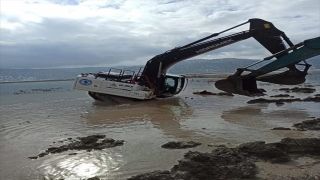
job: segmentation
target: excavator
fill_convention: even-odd
[[[260,19],[255,18],[243,23],[217,33],[215,33],[201,39],[180,47],[176,47],[152,58],[146,63],[145,67],[140,68],[137,73],[132,70],[125,70],[113,68],[106,72],[90,73],[83,73],[77,77],[74,83],[74,89],[88,91],[88,94],[94,99],[100,101],[112,100],[117,101],[123,101],[120,99],[141,100],[170,97],[180,93],[185,87],[186,81],[186,77],[182,75],[178,75],[170,74],[166,72],[173,65],[184,60],[251,38],[253,38],[258,42],[272,54],[270,56],[243,68],[238,68],[236,72],[228,77],[220,80],[215,83],[217,89],[230,93],[248,96],[257,96],[264,95],[265,90],[257,88],[257,81],[288,85],[294,85],[303,83],[311,65],[306,62],[307,59],[314,57],[320,54],[320,37],[305,40],[297,44],[293,44],[283,31],[279,30],[270,22]],[[214,39],[211,38],[249,23],[249,30],[244,31]],[[253,67],[263,62],[270,62],[261,67],[254,69]],[[284,68],[288,70],[277,74],[275,72]],[[301,70],[296,67],[301,66],[305,68]]]

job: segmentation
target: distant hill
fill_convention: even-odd
[[[227,59],[210,59],[212,60],[199,59],[184,61],[181,62],[176,64],[170,68],[169,68],[168,72],[177,74],[196,73],[194,74],[201,73],[231,73],[235,72],[238,68],[245,67],[258,61],[258,60],[257,60],[229,58]],[[308,63],[312,65],[311,70],[314,69],[320,69],[320,56],[318,56],[307,60]],[[257,66],[253,66],[253,68],[256,68],[268,63],[271,61],[267,61],[263,62]]]

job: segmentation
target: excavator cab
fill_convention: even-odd
[[[185,77],[181,75],[167,74],[163,76],[162,86],[159,87],[162,87],[160,91],[159,91],[161,95],[158,97],[170,97],[180,93],[182,90],[184,86],[185,82]]]

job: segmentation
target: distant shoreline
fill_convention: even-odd
[[[40,80],[26,81],[19,81],[5,82],[0,82],[0,84],[5,84],[20,83],[25,83],[40,82],[49,82],[64,81],[73,81],[76,79],[55,79],[53,80]]]
[[[203,73],[201,74],[184,74],[185,77],[190,78],[227,78],[229,76],[233,74],[234,73],[220,73],[222,74],[216,73],[218,74],[210,73]],[[49,82],[66,81],[73,81],[76,79],[53,79],[49,80],[41,80],[23,81],[14,81],[0,82],[0,84],[6,84],[21,83],[25,83],[42,82]],[[308,72],[309,75],[320,74],[320,71],[318,70],[313,70]],[[268,75],[278,73],[276,70],[275,72],[273,72],[265,75]]]

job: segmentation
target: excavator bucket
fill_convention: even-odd
[[[239,68],[235,74],[225,79],[220,80],[215,83],[216,88],[223,91],[231,93],[236,94],[251,96],[263,95],[264,90],[258,89],[256,81],[268,82],[278,84],[291,85],[295,85],[300,84],[305,82],[305,77],[308,73],[307,72],[311,65],[306,63],[305,60],[315,56],[320,55],[320,36],[315,38],[306,40],[287,49],[282,51],[244,68]],[[255,70],[247,69],[263,61],[270,60],[276,56],[277,59]],[[267,75],[276,71],[283,68],[288,68],[289,70],[282,73],[276,74]],[[304,65],[305,69],[301,71],[296,68],[296,65]],[[244,71],[248,71],[249,73],[245,75],[241,75]],[[302,61],[304,61],[304,64],[298,64]]]
[[[296,85],[304,83],[306,80],[305,76],[308,74],[303,72],[297,71],[293,71],[289,70],[282,73],[259,77],[257,78],[247,78],[240,76],[230,76],[226,79],[218,80],[215,84],[216,88],[218,89],[229,93],[242,95],[249,96],[259,96],[264,95],[265,90],[257,88],[257,81],[267,82],[276,84],[289,85]]]
[[[289,70],[282,73],[266,76],[258,77],[257,80],[259,81],[272,83],[276,84],[289,85],[296,85],[304,83],[306,80],[306,75],[308,74],[300,71],[293,71]]]
[[[218,89],[229,93],[242,95],[249,96],[260,96],[264,95],[265,90],[261,89],[258,89],[257,86],[256,79],[247,79],[240,77],[232,76],[230,76],[226,79],[218,80],[215,84],[216,88]]]
[[[255,78],[249,78],[245,76],[230,76],[226,79],[218,80],[215,84],[216,88],[223,91],[234,94],[238,94],[248,96],[257,96],[264,95],[265,90],[257,88],[257,81],[267,82],[276,84],[289,85],[296,85],[304,83],[306,80],[305,76],[308,74],[306,71],[293,70],[289,70],[282,73],[269,75],[267,76],[263,76]],[[307,69],[308,69],[310,65],[306,68]]]

